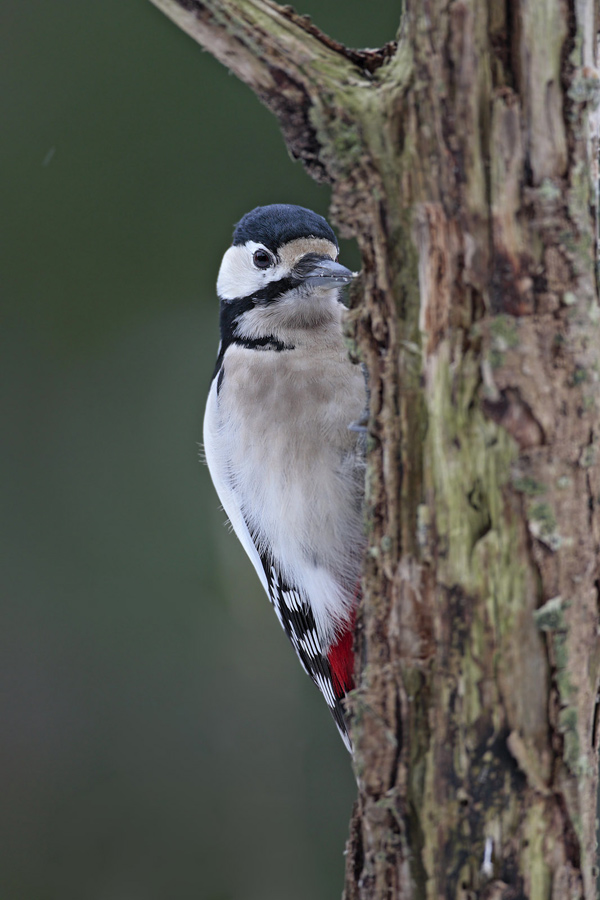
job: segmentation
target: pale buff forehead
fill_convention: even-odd
[[[279,249],[278,254],[280,261],[288,268],[292,268],[296,261],[301,257],[308,253],[316,253],[320,255],[327,256],[335,260],[338,254],[337,248],[334,243],[322,238],[309,238],[298,238],[291,241],[283,247]]]

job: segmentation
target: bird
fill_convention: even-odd
[[[343,334],[343,289],[356,275],[338,262],[339,247],[335,234],[325,218],[304,207],[276,203],[256,208],[242,217],[234,229],[232,243],[223,256],[216,283],[220,307],[220,342],[204,418],[204,451],[212,481],[231,526],[243,546],[305,671],[322,693],[348,750],[352,750],[344,699],[354,683],[353,631],[360,594],[360,575],[365,541],[363,523],[367,389],[365,370],[350,360]]]

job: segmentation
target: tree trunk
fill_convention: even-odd
[[[358,796],[347,852],[345,900],[452,898],[491,900],[591,900],[595,895],[595,836],[598,744],[600,479],[599,310],[596,277],[597,106],[600,90],[596,61],[598,13],[591,0],[407,0],[398,43],[374,51],[351,51],[323,35],[306,19],[267,0],[151,0],[250,85],[279,118],[289,147],[314,176],[333,185],[333,218],[359,242],[364,270],[349,313],[348,331],[370,374],[371,404],[364,601],[357,626],[358,686],[351,699]]]

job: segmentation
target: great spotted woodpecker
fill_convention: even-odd
[[[232,246],[225,253],[218,276],[221,341],[204,420],[205,453],[212,479],[226,514],[245,549],[304,668],[325,697],[347,748],[351,750],[342,698],[353,685],[353,629],[358,598],[363,544],[362,512],[364,489],[364,428],[359,425],[367,403],[364,371],[350,362],[343,338],[341,288],[352,280],[353,273],[337,262],[339,244],[327,220],[305,208],[285,204],[258,207],[243,217],[234,230]]]

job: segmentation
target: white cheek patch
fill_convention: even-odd
[[[220,298],[228,300],[246,296],[261,287],[264,282],[260,278],[261,273],[253,267],[251,254],[245,246],[231,246],[226,252],[222,261],[217,281],[217,293]]]
[[[231,300],[250,296],[272,282],[284,277],[285,273],[282,266],[278,265],[262,270],[257,268],[253,262],[253,255],[257,249],[266,249],[263,245],[249,240],[246,244],[233,246],[226,251],[221,264],[217,281],[217,295],[224,300]]]

